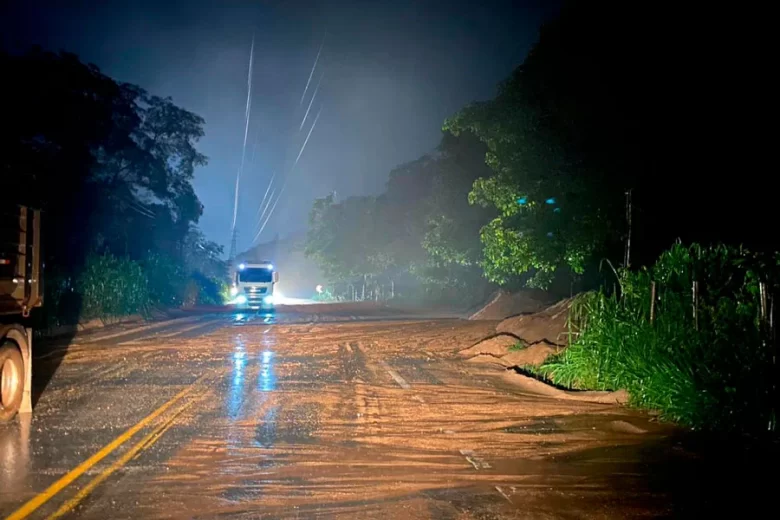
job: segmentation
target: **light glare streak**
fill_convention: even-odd
[[[245,113],[245,130],[243,142],[241,161],[237,173],[235,185],[234,204],[233,219],[231,229],[231,235],[235,233],[235,229],[237,220],[237,216],[239,193],[240,178],[244,166],[245,158],[251,108],[251,94],[252,80],[253,62],[254,40],[253,34],[250,50],[248,77],[247,83],[248,83],[247,101]]]
[[[261,227],[261,224],[266,215],[270,205],[273,200],[273,198],[276,193],[276,187],[271,192],[271,193],[265,204],[265,206],[258,219],[255,226],[254,231]]]
[[[274,172],[265,191],[263,198],[258,208],[258,210],[255,218],[257,218],[260,214],[263,206],[268,196],[268,194],[274,181],[276,174],[276,172]]]
[[[320,84],[325,74],[324,70],[320,77],[316,86],[312,97],[299,127],[299,133],[303,127],[306,120],[316,98],[316,96],[320,86]]]
[[[299,104],[300,107],[304,100],[312,78],[318,62],[324,44],[325,38],[324,36],[320,46],[312,68]]]
[[[265,228],[272,215],[274,210],[280,199],[284,191],[284,185],[269,212],[263,225],[255,236],[252,243],[254,244],[257,240]]]
[[[310,129],[305,140],[297,157],[292,166],[291,171],[292,172],[297,164],[304,150],[313,131],[316,125],[322,110],[321,106]]]

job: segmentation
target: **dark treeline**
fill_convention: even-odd
[[[608,259],[616,266],[623,264],[628,233],[626,192],[631,194],[631,266],[649,265],[676,241],[739,244],[758,250],[777,250],[779,237],[766,228],[773,219],[774,192],[767,188],[764,169],[758,165],[757,142],[751,142],[759,100],[751,97],[754,77],[739,17],[714,7],[698,9],[676,5],[592,1],[568,3],[556,19],[545,25],[527,59],[500,85],[495,98],[467,106],[446,121],[443,148],[453,150],[452,135],[464,140],[476,138],[484,150],[467,154],[438,153],[399,168],[413,178],[400,183],[398,170],[390,175],[387,192],[375,200],[391,199],[399,189],[410,202],[420,195],[428,170],[437,167],[436,182],[451,193],[445,208],[426,204],[418,236],[406,236],[405,252],[415,244],[428,255],[411,259],[361,226],[370,226],[371,218],[349,218],[369,209],[369,198],[340,202],[318,200],[313,210],[309,250],[335,278],[378,275],[385,267],[380,260],[343,270],[328,250],[360,243],[351,253],[361,259],[374,257],[425,282],[461,285],[473,282],[453,266],[480,266],[485,279],[500,285],[550,287],[592,287],[600,283],[602,259]],[[385,207],[391,213],[380,219],[401,227],[411,216],[406,206]],[[435,267],[441,278],[422,276],[420,266]],[[352,228],[331,223],[328,219],[350,219]],[[724,36],[724,26],[736,29],[733,38]]]
[[[334,280],[406,275],[425,285],[456,287],[466,299],[489,282],[510,287],[524,284],[564,292],[593,289],[577,296],[572,302],[566,349],[533,370],[537,376],[573,389],[628,390],[631,405],[660,411],[663,417],[695,428],[763,435],[777,431],[777,366],[773,363],[780,275],[780,236],[773,231],[777,195],[759,158],[767,147],[758,130],[764,109],[756,47],[737,11],[677,4],[593,1],[568,3],[558,18],[542,28],[539,40],[526,59],[500,86],[495,98],[467,106],[444,122],[445,135],[440,151],[391,172],[386,193],[381,196],[317,201],[312,211],[308,250]]]
[[[310,215],[310,223],[305,252],[320,264],[324,274],[333,282],[351,282],[357,286],[392,283],[399,296],[420,297],[426,292],[429,297],[448,297],[476,292],[480,298],[488,287],[479,264],[481,253],[479,229],[491,211],[469,205],[466,195],[475,179],[490,172],[484,163],[485,147],[472,136],[456,137],[446,134],[436,152],[396,168],[390,173],[386,191],[378,196],[351,197],[340,201],[332,195],[316,201]]]
[[[218,284],[224,273],[220,247],[206,240],[196,227],[203,208],[191,185],[195,168],[207,160],[194,146],[203,134],[204,119],[175,105],[171,99],[155,96],[134,85],[117,82],[69,53],[54,54],[35,49],[24,55],[0,54],[0,68],[3,72],[2,92],[4,119],[0,136],[3,148],[0,161],[2,199],[4,204],[26,204],[43,209],[43,242],[46,267],[47,311],[54,322],[141,312],[156,304],[177,305],[199,299],[218,299]]]

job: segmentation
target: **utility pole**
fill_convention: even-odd
[[[626,199],[626,211],[627,231],[625,247],[624,264],[625,269],[630,267],[631,242],[632,234],[632,189],[628,189],[625,193]]]

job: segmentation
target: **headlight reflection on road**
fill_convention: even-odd
[[[274,363],[274,353],[270,351],[263,351],[261,359],[261,366],[258,385],[260,390],[264,392],[269,392],[276,389],[276,379]]]
[[[231,419],[236,419],[240,413],[242,402],[244,377],[244,373],[246,362],[246,353],[244,344],[240,335],[236,337],[234,351],[232,356],[233,372],[232,382],[229,395],[228,408],[228,414]]]
[[[243,379],[243,373],[246,362],[246,353],[242,351],[237,351],[233,353],[234,371],[234,385],[240,384]]]

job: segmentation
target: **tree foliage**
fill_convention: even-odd
[[[384,277],[397,281],[402,280],[438,287],[462,288],[475,283],[483,283],[479,262],[481,254],[478,231],[488,214],[484,209],[470,206],[466,197],[473,180],[487,172],[483,159],[484,147],[470,135],[462,138],[445,135],[439,148],[433,153],[399,166],[389,173],[386,191],[379,196],[353,197],[338,202],[333,195],[315,201],[311,213],[305,253],[316,260],[331,281],[351,281]]]
[[[137,86],[112,80],[95,66],[81,63],[76,55],[63,52],[56,54],[35,49],[23,55],[0,54],[0,67],[6,79],[2,87],[5,119],[0,131],[4,152],[0,157],[0,173],[3,179],[2,202],[26,204],[44,209],[43,236],[47,277],[61,281],[53,286],[95,289],[91,284],[73,282],[96,270],[110,274],[113,259],[120,258],[142,267],[149,282],[148,295],[152,302],[175,305],[181,302],[180,289],[170,287],[194,270],[207,269],[210,276],[218,276],[219,247],[206,241],[195,228],[203,209],[191,185],[195,169],[207,161],[195,146],[204,133],[204,119],[174,104],[171,98],[156,97]],[[52,300],[50,308],[58,308]]]
[[[594,272],[602,259],[622,259],[627,236],[626,194],[631,193],[632,235],[631,261],[644,266],[675,241],[744,243],[760,250],[776,249],[780,242],[760,224],[773,221],[774,192],[762,189],[764,168],[754,164],[755,146],[746,141],[751,125],[735,110],[725,110],[723,99],[735,99],[733,92],[744,92],[739,74],[723,73],[717,56],[732,56],[731,66],[736,67],[743,57],[724,47],[715,23],[701,23],[701,10],[676,5],[673,15],[658,6],[605,0],[594,2],[569,1],[558,17],[542,27],[539,40],[525,60],[500,86],[494,98],[468,105],[444,122],[445,138],[440,151],[397,168],[390,176],[387,192],[373,201],[393,224],[391,247],[382,247],[400,269],[407,269],[419,278],[442,284],[462,283],[458,270],[478,263],[489,280],[504,285],[528,284],[543,287]],[[715,171],[739,175],[726,182],[714,182]],[[465,139],[476,139],[480,153],[466,152]],[[740,102],[752,106],[751,95],[742,95]],[[705,15],[718,17],[715,7]],[[450,148],[447,138],[460,142]]]
[[[492,171],[472,187],[470,202],[495,209],[499,215],[482,229],[486,275],[500,284],[523,279],[543,286],[556,273],[580,273],[603,258],[621,259],[626,235],[626,191],[632,191],[633,232],[632,258],[637,265],[646,265],[675,240],[710,242],[721,240],[772,250],[779,245],[774,235],[761,231],[756,222],[772,220],[773,194],[761,189],[763,170],[754,163],[756,146],[746,119],[754,103],[745,88],[751,73],[741,63],[752,51],[738,52],[744,41],[721,38],[718,17],[732,17],[733,13],[714,7],[705,13],[687,6],[676,6],[673,14],[657,5],[608,0],[593,2],[568,1],[559,16],[542,27],[539,39],[523,63],[500,85],[495,98],[467,106],[445,122],[444,129],[457,135],[474,134],[487,146],[486,161]],[[713,183],[715,172],[738,172],[739,179]],[[722,73],[722,57],[732,56],[730,73]],[[738,110],[727,108],[726,100],[737,100]]]
[[[351,197],[340,203],[336,202],[333,194],[315,201],[310,216],[305,253],[316,260],[322,268],[325,275],[331,280],[348,280],[378,274],[388,267],[391,261],[378,230],[380,222],[376,197]]]
[[[582,389],[628,389],[633,405],[662,412],[666,418],[700,429],[744,430],[753,433],[765,432],[775,422],[771,349],[768,342],[768,328],[762,319],[760,282],[766,283],[770,291],[778,290],[779,257],[721,245],[709,247],[673,245],[651,267],[634,270],[618,269],[619,291],[611,294],[602,291],[584,294],[574,304],[571,345],[564,351],[546,361],[539,371],[557,384]],[[694,281],[698,282],[696,295],[692,291]]]
[[[202,232],[203,231],[192,225],[184,240],[183,247],[183,262],[186,270],[190,273],[197,272],[208,278],[218,280],[225,278],[228,272],[228,267],[227,262],[223,259],[224,253],[224,248],[220,245],[207,239]]]
[[[555,273],[563,268],[582,274],[587,259],[597,252],[603,252],[605,243],[619,228],[621,221],[615,210],[621,207],[623,185],[609,183],[602,165],[584,160],[582,127],[576,111],[566,103],[571,97],[566,82],[573,78],[558,76],[558,67],[568,67],[569,58],[550,51],[560,51],[559,42],[554,35],[539,42],[527,60],[500,86],[498,95],[492,100],[467,106],[445,122],[444,129],[456,135],[466,132],[476,135],[487,147],[486,161],[492,170],[491,175],[477,180],[469,194],[469,201],[474,204],[495,209],[499,215],[483,227],[480,233],[485,254],[484,269],[489,279],[501,284],[524,277],[530,285],[547,286]]]
[[[160,248],[175,255],[191,226],[202,214],[202,207],[191,185],[194,169],[207,160],[194,146],[203,135],[204,119],[173,104],[171,99],[154,96],[134,85],[119,83],[101,73],[97,67],[81,63],[75,55],[64,53],[56,54],[34,50],[23,56],[0,54],[0,68],[14,81],[4,82],[4,103],[15,106],[4,112],[9,116],[2,128],[2,138],[8,152],[0,159],[6,189],[20,202],[26,202],[43,208],[47,213],[45,238],[53,243],[45,249],[52,258],[67,253],[57,264],[79,266],[73,255],[78,252],[83,257],[89,251],[104,251],[138,258],[151,248]]]

